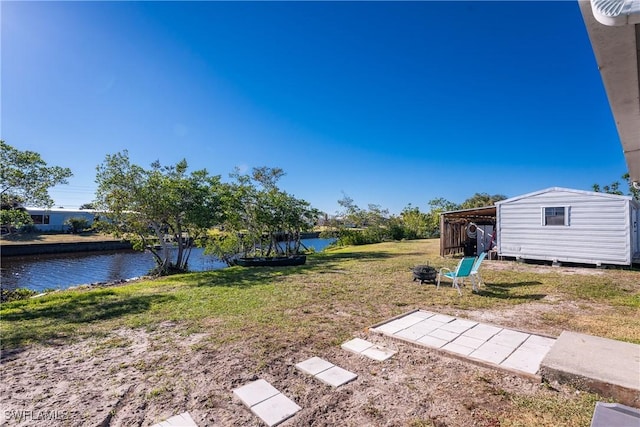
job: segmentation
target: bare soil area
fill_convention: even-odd
[[[304,409],[282,425],[289,426],[500,426],[499,415],[514,410],[511,395],[574,399],[576,391],[556,385],[552,388],[530,379],[445,356],[438,351],[414,346],[362,331],[353,331],[355,336],[379,343],[398,351],[394,357],[381,363],[345,351],[336,346],[311,353],[304,343],[291,343],[285,348],[266,349],[261,337],[248,337],[241,343],[211,346],[207,338],[215,333],[215,324],[209,334],[186,335],[176,324],[166,322],[154,331],[127,329],[116,330],[106,337],[92,338],[65,345],[35,346],[13,354],[3,354],[2,392],[2,419],[7,425],[148,426],[187,410],[199,426],[258,426],[262,423],[232,395],[232,390],[258,378],[264,378]],[[356,380],[335,390],[296,370],[294,364],[316,355],[359,375]],[[507,325],[513,323],[511,309],[504,312],[465,313],[477,318]],[[543,304],[525,307],[531,318]],[[543,420],[532,420],[531,425],[544,425]],[[262,353],[256,366],[256,349]],[[341,316],[337,313],[333,321],[339,322]]]

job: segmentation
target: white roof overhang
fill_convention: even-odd
[[[640,68],[640,0],[578,0],[581,10],[617,128],[631,180],[640,189]]]

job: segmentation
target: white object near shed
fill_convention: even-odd
[[[504,200],[496,203],[498,256],[525,260],[543,260],[558,263],[563,262],[602,265],[630,265],[635,262],[640,262],[640,204],[631,197],[563,188],[553,187]]]

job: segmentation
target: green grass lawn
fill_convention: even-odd
[[[460,296],[448,286],[436,290],[433,285],[413,283],[410,268],[418,264],[453,267],[457,260],[440,258],[437,254],[438,240],[387,243],[339,249],[310,256],[307,265],[293,268],[231,268],[209,272],[187,274],[107,288],[60,291],[36,298],[3,304],[0,310],[2,345],[5,349],[33,343],[63,340],[106,332],[122,326],[154,328],[160,322],[173,321],[186,331],[204,330],[211,319],[224,326],[218,338],[224,341],[237,338],[239,332],[267,333],[275,328],[292,339],[303,338],[320,325],[335,331],[327,345],[334,345],[354,329],[360,329],[414,308],[430,308],[446,312],[453,310],[493,310],[535,302],[558,306],[541,316],[551,332],[557,327],[633,342],[640,343],[640,272],[625,270],[594,270],[594,274],[565,274],[544,269],[540,272],[518,270],[516,264],[507,262],[485,262],[482,272],[486,283],[479,294],[472,294],[469,288]],[[332,322],[336,313],[348,321]]]
[[[556,335],[562,330],[569,330],[636,343],[640,343],[640,272],[621,269],[609,270],[558,268],[525,265],[502,261],[486,261],[481,270],[485,283],[477,295],[467,285],[461,296],[447,284],[440,288],[412,281],[411,266],[428,263],[435,267],[454,267],[458,259],[438,257],[438,240],[421,240],[342,248],[309,256],[306,266],[280,268],[231,268],[209,272],[186,274],[104,288],[61,291],[31,299],[1,304],[0,332],[4,352],[32,345],[58,345],[102,336],[104,347],[128,345],[110,335],[112,331],[124,328],[153,331],[170,322],[173,331],[186,336],[200,332],[209,333],[204,344],[209,349],[225,349],[241,342],[251,342],[254,367],[258,372],[266,354],[276,354],[286,348],[300,348],[317,352],[337,346],[374,324],[417,308],[470,318],[489,313],[504,319],[503,326]],[[559,419],[563,425],[588,425],[597,396],[585,393],[570,400],[527,394],[515,395],[496,390],[509,403],[509,409],[501,415],[500,425],[552,425]],[[430,425],[428,420],[417,420],[415,425]]]

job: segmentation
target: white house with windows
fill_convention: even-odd
[[[98,212],[93,210],[85,210],[58,208],[45,209],[28,207],[26,209],[30,216],[36,229],[43,231],[64,231],[69,227],[65,224],[68,219],[75,218],[82,218],[88,221],[88,224],[91,225],[98,214]]]
[[[496,202],[496,220],[498,256],[527,260],[541,260],[559,263],[563,262],[602,265],[630,265],[635,262],[640,262],[640,204],[630,197],[603,193],[554,187]]]

